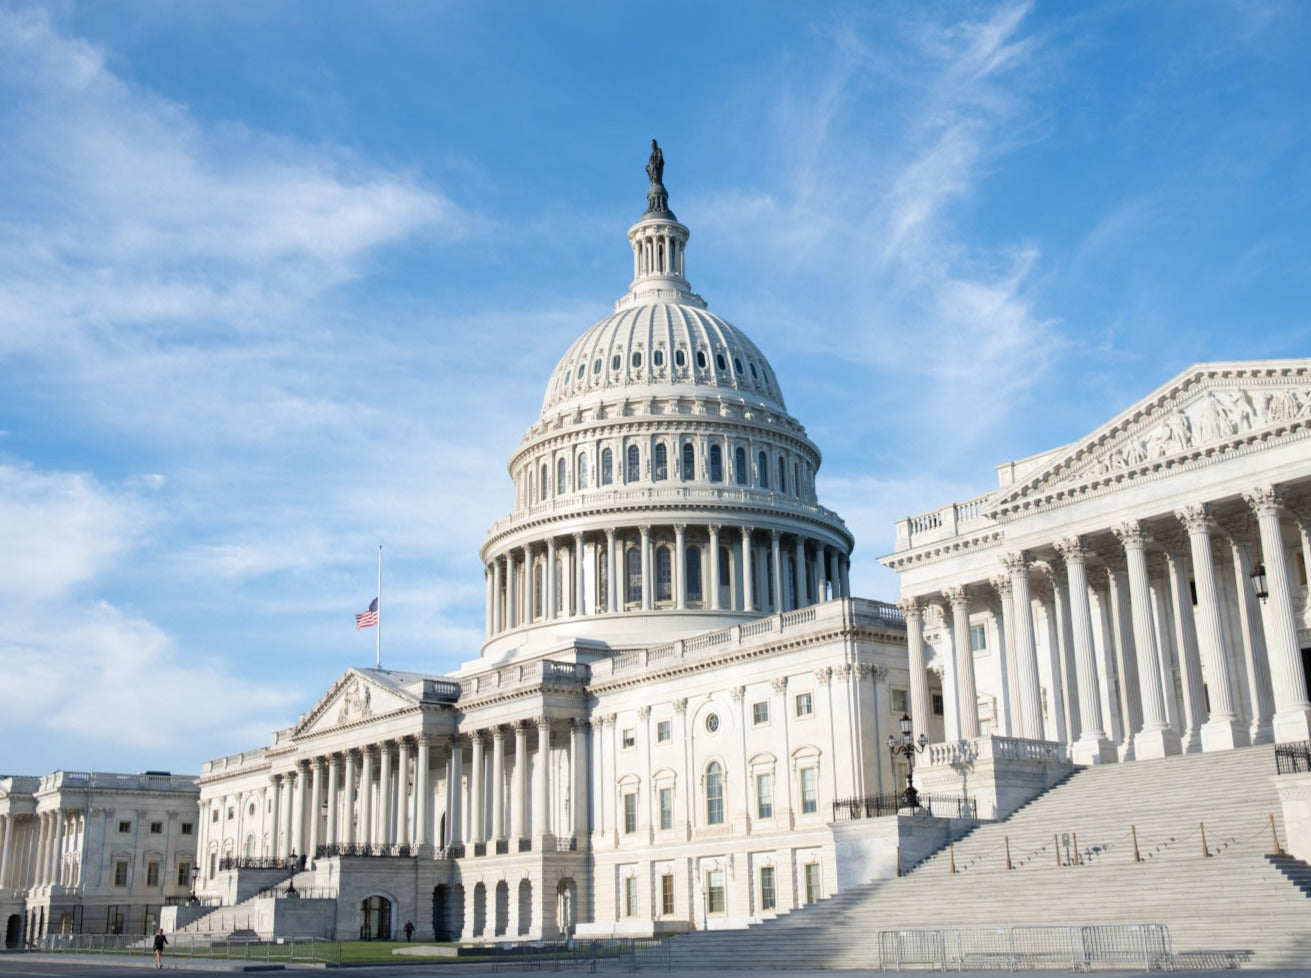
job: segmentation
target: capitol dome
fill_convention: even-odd
[[[838,515],[818,505],[813,485],[821,454],[786,408],[775,371],[746,333],[711,312],[685,279],[684,254],[690,231],[669,211],[661,151],[653,145],[646,213],[627,233],[633,252],[633,280],[612,314],[585,331],[566,351],[548,380],[540,416],[508,463],[515,486],[515,511],[492,527],[482,548],[487,584],[487,635],[483,657],[509,658],[550,652],[556,660],[571,647],[581,656],[659,643],[848,595],[847,572],[853,539]]]

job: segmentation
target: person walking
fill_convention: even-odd
[[[162,969],[162,955],[164,947],[169,943],[165,935],[164,930],[160,927],[154,937],[153,946],[155,969]]]

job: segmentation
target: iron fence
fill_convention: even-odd
[[[1280,744],[1275,747],[1275,755],[1277,774],[1311,773],[1311,740],[1297,743]]]
[[[593,940],[533,941],[502,942],[490,948],[493,971],[561,970],[584,971],[591,973],[608,970],[632,971],[656,969],[670,970],[671,963],[669,943],[655,939],[610,938]]]
[[[265,857],[241,857],[225,856],[219,860],[219,870],[239,870],[244,869],[275,870],[295,869],[294,860],[287,858]]]
[[[1149,970],[1174,968],[1175,962],[1168,926],[1154,923],[1130,923],[1081,926],[1028,925],[950,929],[917,929],[879,932],[878,939],[880,967],[897,970],[909,966],[976,970],[997,969],[1014,971],[1047,968],[1090,970],[1098,968],[1142,968]]]
[[[163,952],[164,957],[208,958],[262,962],[341,964],[341,944],[318,937],[285,937],[268,940],[253,936],[177,932],[168,936],[170,942]],[[37,943],[38,950],[64,953],[73,952],[140,957],[144,959],[153,957],[153,936],[108,935],[104,934],[54,934],[42,937]]]
[[[339,856],[365,858],[411,858],[417,855],[417,851],[407,844],[334,843],[316,846],[315,858]]]
[[[908,807],[904,792],[891,792],[837,800],[832,803],[833,821],[841,821],[883,817],[896,815]],[[977,810],[975,798],[933,796],[917,794],[918,808],[935,817],[944,818],[974,818]]]

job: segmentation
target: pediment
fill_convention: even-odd
[[[418,705],[418,700],[405,692],[379,680],[366,672],[352,668],[343,675],[301,720],[294,729],[294,736],[302,736],[347,726],[372,717],[386,715],[405,708]]]
[[[1201,364],[1185,372],[997,494],[988,504],[994,517],[1048,499],[1081,492],[1098,484],[1130,480],[1204,456],[1215,459],[1253,440],[1311,429],[1311,360],[1296,360]]]

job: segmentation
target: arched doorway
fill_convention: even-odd
[[[15,949],[20,946],[22,939],[22,917],[18,914],[11,914],[7,920],[5,935],[5,947],[8,949]]]
[[[361,915],[360,940],[387,940],[391,938],[391,902],[384,897],[375,895],[367,898],[361,903]]]
[[[504,879],[495,884],[495,915],[494,936],[504,936],[508,933],[509,921],[509,889],[508,884]]]
[[[529,934],[532,926],[532,884],[527,878],[520,881],[518,892],[518,936],[525,936]]]

